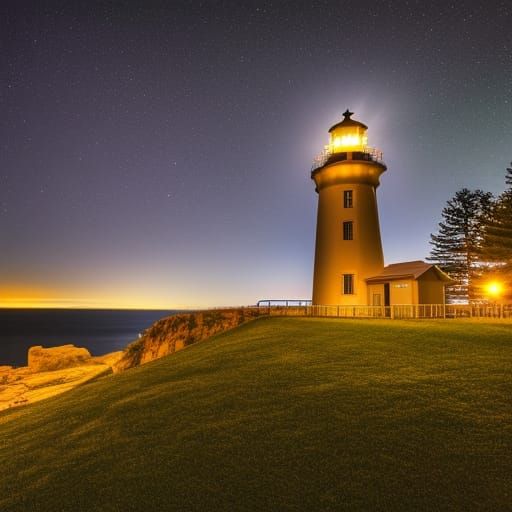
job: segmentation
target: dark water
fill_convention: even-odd
[[[118,310],[74,310],[52,309],[0,309],[0,365],[23,366],[27,364],[27,352],[29,347],[34,345],[53,346],[72,344],[85,347],[94,355],[100,355],[122,349],[130,342],[138,338],[138,334],[160,318],[177,313],[175,310],[162,311]]]

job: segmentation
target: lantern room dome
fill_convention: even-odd
[[[351,119],[353,112],[350,112],[348,109],[343,113],[344,119],[331,127],[328,131],[330,133],[339,128],[347,128],[358,127],[363,130],[367,130],[368,128],[366,125],[358,121]]]

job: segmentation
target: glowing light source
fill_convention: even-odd
[[[357,135],[344,135],[346,136],[342,136],[341,141],[342,145],[345,146],[356,146],[360,145],[360,137]]]
[[[360,149],[364,148],[367,144],[367,136],[356,133],[347,133],[349,134],[336,135],[332,137],[330,146],[330,150],[335,152],[340,151],[345,151],[348,149]]]
[[[503,290],[503,284],[499,282],[495,281],[491,281],[493,282],[488,283],[485,287],[487,294],[493,297],[497,297],[502,294]]]

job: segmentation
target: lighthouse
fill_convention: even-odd
[[[343,115],[344,119],[329,129],[329,142],[324,151],[314,162],[311,174],[318,196],[316,239],[312,300],[313,304],[336,305],[384,305],[383,293],[373,293],[365,280],[383,273],[384,265],[376,193],[381,174],[386,171],[380,152],[368,146],[367,126],[351,118],[353,114],[348,109]]]

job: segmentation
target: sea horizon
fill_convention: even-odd
[[[126,307],[83,307],[37,306],[8,306],[2,305],[0,307],[0,311],[5,310],[84,310],[91,311],[89,310],[98,311],[171,311],[190,312],[208,308],[178,308],[174,309],[160,308],[148,308]]]

